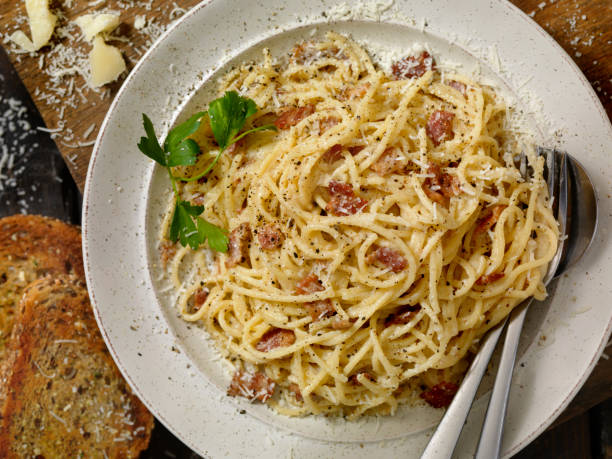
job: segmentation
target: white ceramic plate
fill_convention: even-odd
[[[203,3],[186,15],[152,47],[128,78],[111,107],[94,148],[87,179],[83,215],[84,255],[89,289],[97,319],[105,339],[123,375],[157,418],[193,449],[205,456],[222,457],[419,457],[441,412],[429,408],[402,409],[396,416],[352,422],[314,417],[294,420],[277,415],[263,406],[225,397],[229,377],[200,328],[186,325],[172,308],[159,275],[154,252],[160,215],[167,199],[168,183],[151,162],[135,148],[142,131],[141,112],[151,116],[161,137],[176,120],[209,100],[210,77],[223,71],[227,64],[259,56],[264,45],[277,54],[304,37],[320,36],[326,29],[348,34],[377,52],[388,49],[401,56],[414,42],[427,43],[440,63],[461,63],[463,72],[478,72],[513,96],[543,145],[564,147],[581,161],[593,177],[600,199],[600,232],[588,255],[558,283],[548,303],[530,311],[513,382],[503,447],[505,457],[517,452],[549,425],[575,395],[597,361],[610,334],[612,314],[610,276],[612,249],[606,233],[612,217],[610,198],[612,187],[607,171],[612,170],[612,128],[591,87],[568,56],[536,24],[509,3],[493,0],[458,2],[451,0],[397,0],[390,6],[378,2],[353,4],[350,10],[331,0],[304,2],[297,0],[215,0]],[[474,450],[487,397],[476,401],[457,451],[457,457],[468,457]]]

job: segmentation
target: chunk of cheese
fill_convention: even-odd
[[[119,49],[113,46],[106,44],[101,36],[97,35],[93,40],[93,48],[89,55],[89,60],[91,68],[91,74],[90,85],[95,88],[111,82],[115,80],[125,71],[126,67],[124,60]]]
[[[30,52],[36,51],[47,44],[53,33],[57,21],[57,17],[49,11],[49,0],[25,0],[25,5],[32,37],[31,40],[21,31],[17,31],[11,35],[10,39],[24,50]]]
[[[12,41],[24,51],[31,52],[37,51],[35,47],[31,40],[26,36],[26,34],[21,31],[16,31],[10,36],[10,40]]]
[[[86,14],[77,18],[74,22],[80,27],[86,41],[91,42],[95,36],[101,33],[109,33],[119,26],[119,14],[113,13],[99,13],[97,14]]]

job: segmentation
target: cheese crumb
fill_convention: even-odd
[[[140,30],[142,30],[146,25],[146,16],[142,15],[139,15],[135,17],[134,21],[134,25],[135,29]]]
[[[31,40],[21,31],[17,31],[10,36],[11,40],[25,51],[30,52],[36,51],[47,44],[53,33],[58,17],[51,13],[49,9],[49,0],[25,0],[26,11],[28,16],[32,39]]]
[[[93,41],[93,48],[89,55],[91,70],[91,74],[90,85],[95,88],[111,82],[117,79],[121,73],[125,72],[126,66],[120,51],[116,47],[106,44],[101,36],[97,35]]]
[[[26,36],[26,34],[21,31],[16,31],[10,36],[10,40],[14,43],[24,51],[28,52],[32,52],[36,51],[35,47],[31,40]]]
[[[86,14],[79,17],[74,21],[81,29],[85,39],[91,43],[95,36],[102,33],[109,33],[119,26],[119,15],[115,13],[101,13],[95,14]]]

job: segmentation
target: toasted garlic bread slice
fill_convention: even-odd
[[[109,354],[96,324],[85,285],[77,277],[62,276],[56,278],[48,277],[33,282],[26,290],[20,303],[12,334],[7,346],[7,354],[0,378],[0,457],[72,457],[123,458],[136,457],[147,447],[154,418],[128,387]]]
[[[83,277],[83,267],[80,228],[62,222],[51,218],[33,215],[16,215],[0,219],[0,363],[3,359],[5,344],[10,335],[13,324],[13,317],[24,289],[31,282],[47,274],[72,273]]]

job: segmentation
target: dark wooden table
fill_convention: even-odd
[[[121,12],[121,25],[116,35],[124,39],[112,42],[123,52],[129,70],[133,67],[144,52],[167,25],[200,1],[198,0],[108,0],[97,3],[91,0],[63,0],[59,9],[63,17],[60,21],[64,37],[55,37],[56,46],[42,50],[34,57],[24,54],[11,53],[11,59],[38,107],[60,150],[79,188],[83,189],[91,149],[98,130],[114,96],[121,85],[121,81],[108,86],[97,92],[88,89],[84,78],[74,69],[84,63],[90,46],[77,39],[80,33],[76,26],[69,25],[71,20],[83,14],[104,8]],[[514,4],[530,16],[554,38],[576,62],[588,79],[610,118],[612,110],[612,0],[513,0]],[[612,397],[612,361],[605,357],[598,364],[588,381],[571,404],[559,418],[555,425],[571,419],[582,419],[590,408]],[[0,5],[0,26],[6,37],[17,28],[25,29],[23,3],[4,0]],[[146,26],[139,30],[133,21],[139,16],[146,17]],[[77,50],[69,52],[62,51],[62,45]]]

